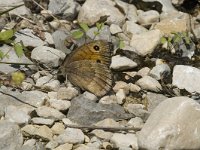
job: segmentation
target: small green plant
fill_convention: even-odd
[[[166,36],[162,37],[160,41],[161,43],[161,44],[165,45],[163,44],[167,44],[167,49],[171,50],[175,47],[179,47],[180,43],[183,43],[189,45],[192,41],[190,37],[189,38],[189,33],[187,32],[173,32],[172,35],[168,36]]]

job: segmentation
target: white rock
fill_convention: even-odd
[[[99,1],[93,0],[86,0],[86,1],[81,8],[79,12],[78,18],[78,22],[83,22],[89,24],[87,25],[92,25],[96,23],[100,18],[101,17],[105,16],[109,16],[107,20],[107,23],[110,24],[114,23],[115,24],[119,24],[119,25],[123,23],[125,19],[124,15],[115,7],[115,2],[113,2],[109,0],[103,0]]]
[[[28,124],[31,118],[30,117],[27,112],[23,110],[19,107],[18,107],[11,105],[7,107],[6,106],[5,113],[5,119],[6,119],[11,122],[14,122],[20,125],[24,124]]]
[[[55,134],[60,134],[64,132],[65,127],[63,123],[57,122],[52,126],[52,128],[51,129],[54,135]]]
[[[126,134],[118,133],[114,133],[112,137],[111,138],[111,143],[115,144],[114,145],[114,147],[118,148],[123,147],[130,147],[130,146],[134,149],[138,149],[138,147],[137,138],[135,134],[128,133]]]
[[[48,44],[53,45],[54,45],[54,41],[52,35],[48,32],[44,32],[45,40]]]
[[[53,140],[49,142],[45,145],[46,150],[47,149],[53,149],[58,146],[58,143],[56,141]]]
[[[105,141],[109,141],[113,134],[112,132],[108,132],[101,130],[96,130],[98,129],[95,130],[94,129],[91,133],[95,135],[97,137],[104,140]]]
[[[159,82],[155,79],[149,76],[144,76],[144,77],[140,79],[135,83],[138,85],[143,89],[157,92],[161,90],[162,90],[162,88]]]
[[[117,56],[113,56],[112,59],[110,67],[115,70],[122,70],[131,69],[137,67],[137,63],[128,58],[124,56],[116,55]]]
[[[58,90],[57,97],[59,99],[65,99],[70,100],[76,96],[78,95],[78,90],[72,87],[66,87],[68,88],[64,87],[62,87]]]
[[[48,95],[49,99],[57,99],[57,92],[53,92],[55,91],[51,92],[53,91],[49,92],[48,91]]]
[[[72,150],[73,144],[66,143],[64,144],[63,144],[59,146],[52,150]]]
[[[139,34],[149,31],[147,29],[137,24],[133,21],[126,21],[122,28],[125,34],[131,39],[133,35],[138,34]]]
[[[26,82],[22,82],[21,87],[23,90],[32,90],[30,89],[34,86],[30,83]]]
[[[49,99],[48,101],[51,107],[52,107],[58,110],[62,110],[61,111],[69,109],[70,105],[71,107],[71,102],[66,100],[61,100],[53,99]]]
[[[56,109],[45,106],[43,106],[36,109],[36,111],[37,115],[41,117],[53,119],[58,120],[60,120],[66,116],[57,110]]]
[[[148,114],[148,113],[145,109],[144,110],[145,106],[141,104],[130,104],[132,103],[128,104],[127,105],[125,108],[126,111],[133,114],[138,117],[145,118]]]
[[[34,146],[36,144],[36,140],[34,139],[30,139],[26,141],[25,141],[23,145]]]
[[[141,128],[145,125],[144,124],[143,120],[139,117],[135,117],[135,118],[130,119],[127,124],[132,127],[139,129],[143,129]]]
[[[157,65],[154,67],[152,69],[149,73],[149,75],[157,80],[160,80],[162,75],[164,74],[162,73],[165,73],[170,74],[171,70],[169,66],[166,64],[159,64],[161,65]]]
[[[139,92],[141,89],[138,85],[130,83],[129,84],[130,92]]]
[[[129,86],[126,82],[122,81],[116,81],[114,86],[113,89],[115,93],[119,91],[121,89],[123,89],[128,95],[129,91]]]
[[[123,104],[126,97],[126,94],[124,90],[123,89],[119,89],[121,90],[118,90],[117,94],[116,92],[117,102],[119,104]]]
[[[148,75],[150,71],[150,68],[146,67],[145,67],[141,69],[137,72],[137,75],[139,75],[143,77]]]
[[[114,120],[110,118],[106,118],[108,119],[105,119],[96,123],[95,122],[95,126],[106,127],[120,127],[120,124]]]
[[[80,144],[84,142],[84,135],[83,133],[80,129],[68,128],[66,129],[65,130],[65,131],[57,137],[56,141],[61,144],[67,143],[76,144]]]
[[[59,87],[60,87],[60,83],[59,80],[51,80],[51,81],[45,84],[40,88],[42,88],[54,91],[58,91]]]
[[[91,93],[87,91],[86,90],[83,94],[85,98],[86,97],[88,99],[92,100],[93,101],[97,101],[98,100],[97,96],[92,93]]]
[[[139,24],[146,25],[152,24],[158,22],[159,20],[159,13],[157,11],[153,10],[148,10],[150,11],[143,12],[138,15],[138,20]]]
[[[48,119],[37,117],[35,117],[31,119],[34,124],[43,125],[47,125],[51,126],[54,122],[54,119]]]
[[[170,98],[164,101],[156,107],[156,108],[151,114],[144,126],[138,135],[139,147],[142,148],[152,150],[158,149],[162,147],[164,149],[200,149],[200,141],[199,143],[200,135],[200,105],[195,101],[189,98],[185,97],[173,97],[175,98]]]
[[[144,56],[148,54],[151,54],[156,46],[160,43],[160,39],[162,36],[161,32],[159,31],[161,30],[150,30],[150,31],[142,33],[141,34],[132,36],[131,43],[130,41],[130,46],[132,46],[135,50],[137,54]]]
[[[1,132],[0,139],[0,149],[3,150],[16,150],[21,149],[21,147],[23,143],[23,137],[20,129],[19,126],[14,123],[7,121],[1,120],[0,123],[0,134]]]
[[[122,32],[122,30],[119,25],[113,24],[110,25],[110,30],[111,34],[115,34],[121,32]]]
[[[99,100],[99,103],[106,104],[108,104],[117,103],[117,99],[116,95],[107,95],[103,97]]]
[[[194,67],[181,65],[176,65],[173,70],[173,79],[172,83],[175,87],[176,86],[181,89],[185,89],[190,92],[196,92],[200,93],[200,84],[198,79],[200,78],[200,70]]]
[[[40,46],[45,45],[45,42],[40,39],[40,38],[36,36],[32,33],[33,31],[29,29],[22,29],[24,30],[20,30],[20,32],[16,32],[15,35],[16,37],[15,41],[18,42],[22,41],[25,47],[31,46],[29,47],[35,47],[33,48]]]
[[[41,63],[44,63],[50,67],[58,67],[60,59],[63,60],[65,58],[65,54],[61,51],[50,47],[44,46],[39,46],[33,49],[31,54],[31,58]]]

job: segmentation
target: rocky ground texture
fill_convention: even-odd
[[[0,50],[9,56],[0,61],[0,79],[7,78],[11,73],[19,70],[23,71],[26,77],[20,86],[14,86],[9,83],[0,82],[0,150],[98,150],[110,149],[129,150],[146,149],[150,150],[163,149],[200,149],[200,54],[200,0],[194,0],[147,0],[138,2],[117,0],[49,0],[49,2],[40,0],[19,0],[5,1],[1,0],[0,5],[0,11],[15,5],[26,4],[20,7],[0,16],[0,30],[17,28],[14,41],[18,42],[22,41],[26,49],[23,56],[18,58],[10,44],[0,44]],[[86,91],[82,91],[77,87],[73,86],[69,81],[61,82],[57,79],[56,75],[59,67],[67,54],[73,50],[75,46],[84,44],[87,39],[97,40],[101,39],[114,43],[114,50],[110,67],[113,71],[114,83],[112,91],[106,95],[100,98]],[[81,29],[78,23],[85,23],[90,27],[84,34],[88,37],[73,38],[73,32]],[[99,31],[97,24],[103,20],[107,21]],[[169,41],[162,44],[161,39]],[[21,65],[26,64],[34,63],[36,65]],[[14,63],[22,63],[18,66]],[[179,40],[174,39],[179,36]]]

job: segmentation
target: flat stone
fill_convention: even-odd
[[[125,83],[127,82],[121,81],[116,81],[114,86],[113,89],[113,90],[115,93],[121,89],[122,89],[127,92],[126,93],[130,92],[129,91],[129,84]]]
[[[54,121],[54,119],[49,119],[37,117],[35,117],[30,120],[34,123],[32,124],[42,125],[46,125],[50,126],[53,125]]]
[[[13,122],[19,124],[19,125],[28,124],[31,118],[30,117],[28,113],[19,107],[18,107],[11,105],[7,107],[6,106],[5,113],[5,119],[11,122]]]
[[[53,36],[48,32],[44,32],[45,40],[49,45],[54,45],[55,44],[53,38]]]
[[[114,120],[110,118],[106,118],[106,119],[100,121],[96,123],[95,122],[95,126],[106,127],[120,127],[120,124]]]
[[[59,111],[53,108],[45,106],[40,106],[42,107],[38,107],[36,110],[36,112],[38,116],[50,119],[60,120],[66,116]]]
[[[110,25],[110,30],[111,34],[115,34],[121,32],[122,32],[122,30],[119,25],[113,24]]]
[[[127,106],[125,106],[126,111],[132,114],[134,114],[134,116],[141,117],[142,118],[146,118],[149,114],[145,109],[144,110],[145,106],[141,104],[135,104],[129,103],[131,104],[127,104]]]
[[[161,148],[166,149],[200,149],[199,135],[200,119],[200,105],[194,100],[187,97],[174,97],[165,100],[156,107],[149,117],[141,131],[138,133],[138,137],[139,147],[142,148],[152,150]]]
[[[17,63],[23,63],[21,64],[25,63],[30,64],[34,63],[30,60],[24,55],[23,55],[19,58],[16,54],[15,49],[14,51],[13,47],[3,44],[4,45],[0,46],[1,52],[3,52],[3,53],[8,55],[10,57],[5,57],[1,60],[2,62]],[[25,67],[23,66],[25,65],[19,65],[19,68],[17,67],[17,68],[12,65],[8,64],[5,64],[1,63],[0,67],[0,71],[6,73],[4,74],[8,74],[12,72],[20,70],[18,69],[21,68]]]
[[[116,55],[117,56],[113,56],[111,62],[110,68],[111,68],[115,70],[122,70],[120,71],[130,69],[137,67],[137,63],[128,58],[124,56]]]
[[[50,47],[44,46],[39,46],[37,47],[32,50],[31,57],[32,59],[37,61],[41,63],[44,63],[50,67],[58,67],[60,60],[63,60],[65,58],[65,54],[61,51]]]
[[[112,104],[117,103],[117,99],[116,95],[107,95],[103,97],[99,100],[99,103],[104,104]]]
[[[138,20],[139,24],[144,25],[149,25],[154,23],[159,22],[159,13],[157,11],[153,10],[151,10],[143,12],[138,15]]]
[[[37,78],[36,85],[36,86],[41,87],[43,89],[52,90],[53,91],[57,91],[58,90],[60,86],[60,82],[57,80],[52,79],[52,76],[44,76],[42,77],[38,79]]]
[[[126,134],[118,133],[114,133],[112,137],[111,138],[111,143],[115,144],[114,145],[114,147],[118,148],[123,147],[130,147],[130,146],[134,149],[138,149],[138,147],[137,138],[135,134],[128,133]]]
[[[73,144],[66,143],[64,144],[63,144],[59,146],[52,150],[72,150]]]
[[[57,142],[53,140],[51,141],[49,141],[45,146],[46,149],[53,149],[57,147],[58,146],[58,142]]]
[[[53,99],[49,99],[48,101],[51,107],[55,108],[56,109],[61,111],[65,111],[65,110],[69,109],[70,105],[71,107],[71,102],[66,100],[61,100]]]
[[[65,127],[63,123],[57,122],[52,126],[52,128],[51,129],[54,135],[55,134],[60,134],[64,132]]]
[[[78,4],[76,1],[72,0],[66,0],[68,1],[62,0],[50,0],[48,7],[48,11],[49,10],[51,11],[53,15],[60,15],[62,14],[63,19],[69,20],[73,20],[77,15],[80,8],[79,2]]]
[[[126,114],[124,110],[120,105],[116,104],[106,104],[97,103],[88,99],[87,100],[84,96],[80,95],[72,100],[71,103],[71,107],[70,107],[68,112],[67,117],[68,118],[73,121],[79,124],[84,125],[90,125],[97,122],[107,118],[111,118],[115,120],[123,119],[127,118],[126,119],[132,116],[131,114]]]
[[[67,99],[65,100],[70,100],[78,95],[78,90],[72,87],[66,87],[68,88],[64,87],[63,87],[59,88],[59,89],[57,93],[57,99],[61,99],[62,100]]]
[[[200,70],[197,68],[190,66],[180,65],[176,65],[173,70],[173,74],[172,83],[173,85],[178,87],[180,89],[186,89],[187,91],[193,93],[191,92],[196,92],[200,93],[200,84],[198,79],[200,78]]]
[[[133,21],[126,21],[122,28],[125,34],[131,39],[133,35],[138,34],[139,34],[149,31],[147,29],[137,24]]]
[[[155,29],[159,29],[163,34],[169,34],[173,32],[185,32],[189,30],[189,15],[185,13],[181,12],[176,12],[170,13],[171,12],[164,14],[165,16],[164,15],[163,20],[161,17],[161,21],[154,26]]]
[[[120,10],[115,7],[115,2],[113,2],[109,0],[103,0],[99,1],[93,0],[86,0],[84,4],[82,6],[79,12],[78,18],[78,22],[83,22],[89,24],[87,25],[92,25],[96,23],[100,18],[101,17],[105,16],[109,16],[107,20],[108,25],[109,24],[113,24],[112,23],[121,25],[124,21],[125,20],[125,16],[120,12]]]
[[[38,136],[44,140],[48,140],[48,141],[52,140],[53,136],[51,129],[45,125],[41,126],[35,125],[28,125],[24,126],[21,130],[22,130],[24,135],[27,136]]]
[[[0,149],[3,150],[14,150],[21,149],[21,147],[23,143],[23,137],[21,132],[19,126],[14,123],[7,121],[5,121],[1,120],[0,123]]]
[[[143,77],[149,75],[150,69],[151,68],[145,67],[141,69],[137,72],[137,76],[138,75]]]
[[[62,133],[57,137],[56,141],[61,144],[67,143],[74,144],[80,144],[84,142],[84,135],[83,133],[80,129],[68,128],[66,129],[65,129],[63,133]]]
[[[165,73],[170,74],[171,72],[171,71],[170,67],[166,64],[161,64],[159,65],[155,65],[157,66],[153,67],[149,73],[149,75],[157,80],[160,80],[164,72]]]
[[[161,31],[159,30],[150,30],[150,31],[142,33],[141,34],[132,36],[131,40],[130,45],[131,46],[135,49],[135,52],[139,55],[144,56],[148,54],[151,54],[156,46],[160,43],[160,39],[162,36]]]
[[[94,129],[91,133],[95,135],[97,137],[104,140],[105,141],[109,141],[113,134],[112,132],[108,132],[101,130],[96,130],[98,129],[95,130]]]
[[[149,76],[144,76],[144,77],[140,79],[135,83],[138,85],[143,89],[157,92],[161,90],[162,90],[162,88],[159,82],[155,79]]]
[[[134,117],[136,118],[131,118],[128,122],[127,124],[131,127],[133,127],[138,129],[142,129],[142,128],[144,125],[144,121],[139,117]]]
[[[45,45],[45,42],[38,37],[33,34],[33,31],[27,28],[26,29],[20,30],[21,31],[15,33],[16,38],[15,41],[18,42],[22,41],[25,47],[31,47],[35,48],[36,47]]]

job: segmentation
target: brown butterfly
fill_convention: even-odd
[[[112,84],[112,75],[111,71],[109,67],[111,62],[111,54],[112,50],[111,46],[113,46],[108,42],[101,40],[97,40],[99,41],[94,41],[83,45],[74,50],[72,53],[68,55],[59,69],[60,75],[66,76],[66,73],[69,81],[76,86],[80,87],[82,90],[86,90],[96,95],[97,96],[102,96],[106,94],[111,88]]]

